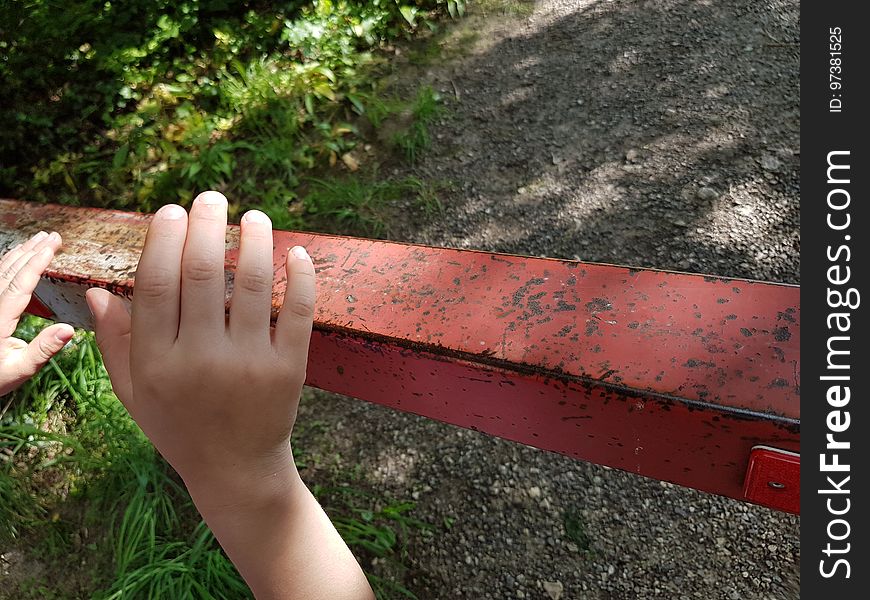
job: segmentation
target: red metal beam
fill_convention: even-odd
[[[437,248],[308,233],[275,232],[275,308],[281,304],[285,287],[283,263],[287,247],[304,244],[314,260],[318,275],[318,299],[308,384],[552,451],[701,490],[796,512],[798,491],[790,481],[785,503],[748,494],[744,488],[751,449],[760,445],[795,452],[799,450],[800,307],[799,287],[606,265]],[[134,274],[150,215],[0,200],[0,249],[5,249],[41,229],[61,232],[65,244],[37,291],[40,301],[63,320],[81,326],[91,326],[82,295],[88,286],[101,286],[127,297],[132,295]],[[228,228],[227,280],[231,289],[239,229]]]

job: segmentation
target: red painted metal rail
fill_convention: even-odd
[[[275,232],[275,307],[280,306],[285,288],[283,261],[287,247],[305,245],[316,264],[318,300],[308,374],[308,384],[567,455],[689,487],[799,513],[799,460],[800,316],[799,287],[606,265],[437,248],[308,233]],[[83,298],[85,288],[98,285],[130,298],[138,258],[150,215],[0,200],[0,251],[42,229],[61,232],[65,245],[36,291],[45,311],[78,326],[91,326]],[[227,281],[231,289],[239,229],[228,228]]]

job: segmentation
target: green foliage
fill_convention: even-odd
[[[0,470],[0,544],[7,544],[18,537],[22,526],[27,526],[35,522],[42,514],[39,506],[33,503],[21,479],[12,476],[10,467],[11,461],[5,461]]]
[[[390,207],[399,200],[410,200],[427,212],[439,211],[441,206],[433,187],[416,178],[410,177],[400,180],[383,180],[354,177],[328,181],[316,179],[311,180],[309,190],[302,202],[310,224],[322,230],[366,235],[370,237],[381,237],[386,231],[385,215]]]
[[[120,600],[126,598],[194,598],[222,600],[253,597],[233,565],[219,548],[212,534],[204,524],[200,523],[196,527],[190,541],[155,541],[145,548],[147,554],[137,557],[137,567],[123,570],[107,591],[94,597],[100,600]]]
[[[477,9],[485,14],[498,14],[520,16],[529,16],[534,12],[535,4],[534,0],[476,0],[475,5]]]
[[[0,77],[4,82],[4,101],[11,109],[0,112],[0,193],[19,197],[151,210],[170,201],[189,202],[195,193],[206,188],[220,189],[243,205],[255,205],[261,195],[290,197],[298,173],[344,153],[359,141],[354,128],[339,126],[348,116],[364,112],[373,87],[368,74],[374,51],[384,41],[408,35],[417,19],[407,20],[409,12],[427,17],[439,10],[457,12],[455,0],[418,0],[407,5],[394,0],[324,0],[270,3],[199,0],[112,3],[99,0],[76,0],[60,4],[47,0],[36,0],[0,10]]]
[[[429,126],[442,112],[439,95],[430,87],[426,86],[419,91],[412,107],[413,120],[408,128],[395,134],[393,140],[396,145],[401,149],[409,163],[414,164],[421,153],[431,146],[431,138],[429,132]]]
[[[323,504],[326,511],[342,538],[355,553],[390,561],[398,572],[403,572],[404,549],[400,544],[400,540],[407,537],[411,530],[419,530],[425,533],[431,533],[433,527],[408,515],[416,505],[411,502],[388,502],[384,505],[383,500],[354,487],[341,487],[315,488],[314,493]],[[416,599],[416,595],[395,580],[368,573],[367,577],[378,599],[385,599],[398,597]]]
[[[591,554],[591,540],[587,531],[585,521],[579,510],[573,509],[564,514],[564,526],[567,537],[575,543],[580,551],[585,554]]]

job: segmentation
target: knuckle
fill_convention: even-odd
[[[143,296],[147,299],[164,299],[169,295],[173,288],[173,277],[168,269],[150,269],[146,272],[138,273],[135,278],[134,293]]]
[[[56,348],[50,344],[47,340],[39,339],[37,346],[37,354],[39,358],[46,361],[52,357],[55,354]]]
[[[5,292],[12,296],[19,296],[24,295],[25,291],[18,277],[13,277],[6,288]]]
[[[314,313],[314,299],[307,296],[296,296],[298,297],[290,298],[285,304],[284,310],[289,310],[292,315],[303,318],[312,318]]]
[[[242,376],[242,380],[259,382],[274,379],[276,372],[267,362],[263,361],[259,362],[248,363],[241,366]]]
[[[194,258],[183,261],[182,270],[182,278],[188,281],[199,282],[204,282],[211,281],[219,277],[220,273],[214,262],[205,258]]]
[[[244,291],[258,294],[271,291],[272,287],[273,279],[271,271],[260,268],[251,268],[237,274],[235,280],[235,286]]]

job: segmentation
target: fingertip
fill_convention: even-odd
[[[301,246],[295,246],[290,249],[290,254],[296,259],[311,262],[311,259],[305,248]]]
[[[266,214],[261,211],[254,209],[255,210],[250,210],[245,213],[242,219],[242,223],[261,224],[267,225],[271,227],[272,224],[270,218]]]
[[[176,204],[169,204],[160,208],[154,215],[165,220],[182,220],[187,214],[184,208]]]
[[[95,317],[99,314],[103,314],[105,311],[109,301],[110,292],[100,288],[91,288],[87,290],[85,295],[88,306],[91,312]]]
[[[57,325],[55,330],[53,333],[55,339],[59,344],[64,345],[68,343],[73,337],[75,332],[73,328],[69,324],[61,323]]]
[[[209,205],[219,205],[228,203],[227,198],[222,193],[211,190],[203,192],[197,196],[194,202]]]

